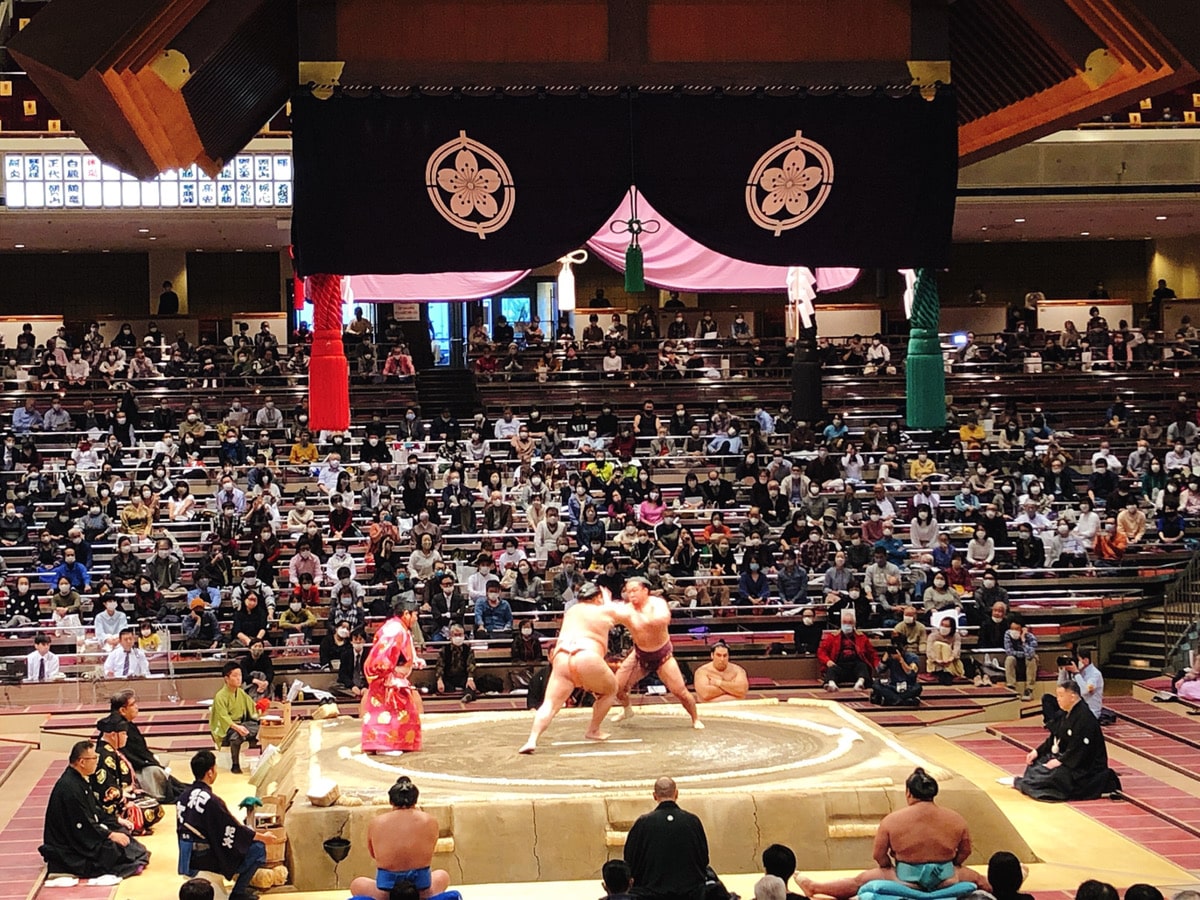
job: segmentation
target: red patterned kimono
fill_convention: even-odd
[[[362,748],[363,752],[404,751],[421,750],[420,701],[406,676],[416,656],[411,635],[399,618],[393,616],[379,629],[363,666],[369,688],[362,698],[360,713],[362,721]]]

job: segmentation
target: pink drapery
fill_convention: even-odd
[[[457,301],[472,300],[497,294],[519,282],[529,274],[529,270],[500,272],[464,272],[398,275],[355,275],[349,277],[354,299],[366,302],[420,301]]]
[[[640,241],[644,256],[645,282],[661,289],[688,292],[787,292],[788,267],[753,264],[718,253],[693,240],[658,214],[643,195],[639,195],[639,214],[643,221],[655,219],[662,223],[660,230],[653,234],[643,233]],[[495,295],[516,284],[529,274],[529,270],[500,272],[465,272],[403,275],[355,275],[348,278],[355,301],[374,302],[469,300]],[[606,223],[588,242],[588,248],[610,267],[623,272],[625,250],[629,242],[628,235],[613,234]],[[860,270],[853,268],[819,268],[815,271],[817,292],[829,292],[844,289],[856,282]],[[630,218],[629,199],[628,194],[609,221]]]
[[[653,234],[643,233],[639,240],[643,251],[645,281],[661,289],[689,292],[786,292],[788,267],[759,265],[742,261],[713,251],[691,238],[660,216],[643,195],[638,195],[638,213],[643,222],[653,219],[661,223],[660,230]],[[623,272],[625,251],[629,241],[628,235],[612,233],[607,224],[588,241],[588,247],[609,266]],[[836,291],[852,285],[860,274],[856,268],[819,268],[815,272],[818,292]],[[630,200],[628,194],[610,220],[627,220],[630,216]]]

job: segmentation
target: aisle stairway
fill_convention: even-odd
[[[1104,673],[1107,678],[1126,679],[1138,681],[1163,671],[1165,664],[1165,625],[1164,610],[1161,605],[1143,610],[1134,624],[1125,634],[1104,665]]]
[[[449,408],[454,416],[461,421],[468,420],[481,404],[480,394],[474,373],[470,370],[451,367],[438,367],[419,370],[416,380],[417,395],[423,418],[431,419],[439,415],[442,409]]]

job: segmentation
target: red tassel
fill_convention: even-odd
[[[302,311],[304,307],[305,295],[305,279],[296,273],[294,261],[295,257],[294,249],[294,245],[288,245],[288,251],[289,257],[293,262],[293,309],[296,311]]]
[[[342,296],[340,275],[316,274],[307,278],[313,305],[314,333],[309,373],[310,389],[310,429],[339,431],[348,428],[350,419],[349,392],[349,367],[342,340]]]

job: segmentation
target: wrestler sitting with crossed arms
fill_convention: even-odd
[[[576,687],[594,693],[595,699],[590,726],[584,735],[586,739],[601,741],[609,736],[599,728],[616,698],[617,681],[605,658],[607,650],[609,629],[615,624],[617,606],[612,603],[609,592],[589,582],[582,585],[577,593],[578,602],[564,613],[555,647],[550,656],[551,671],[547,683],[544,701],[536,712],[529,740],[518,752],[525,754],[534,753],[539,738]]]

